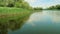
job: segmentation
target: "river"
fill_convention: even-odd
[[[31,14],[29,18],[26,22],[20,29],[13,31],[9,30],[8,33],[9,34],[60,34],[60,10],[44,10],[41,12],[36,12],[32,14]]]

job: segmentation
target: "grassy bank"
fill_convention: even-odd
[[[30,15],[32,11],[30,10],[25,9],[21,8],[13,8],[3,7],[5,8],[1,7],[0,8],[0,27],[1,33],[3,30],[3,34],[5,32],[6,34],[7,29],[15,30],[20,28],[23,24],[29,17],[29,15]],[[5,30],[5,31],[4,32],[4,30]]]
[[[5,19],[5,21],[11,19],[21,18],[28,15],[30,12],[29,10],[20,8],[9,8],[3,7],[5,8],[1,7],[0,10],[0,22],[2,20],[4,22],[3,20]]]

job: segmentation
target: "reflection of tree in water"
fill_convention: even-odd
[[[0,23],[0,34],[7,34],[8,30],[8,28],[7,24],[4,24]]]
[[[21,27],[24,23],[24,21],[28,19],[28,17],[25,17],[21,18],[17,20],[9,20],[9,28],[14,31],[14,30],[18,29],[22,28]]]
[[[30,16],[23,16],[23,17],[16,19],[11,19],[6,22],[8,23],[0,23],[0,34],[8,34],[8,29],[12,30],[13,31],[21,28],[24,23],[28,18]]]

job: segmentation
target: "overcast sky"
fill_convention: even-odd
[[[45,8],[53,5],[60,4],[60,0],[24,0],[26,1],[31,5],[29,6],[36,7],[41,7]]]

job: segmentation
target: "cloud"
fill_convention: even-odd
[[[24,0],[26,1],[33,7],[41,7],[45,8],[53,5],[60,4],[60,0]]]

